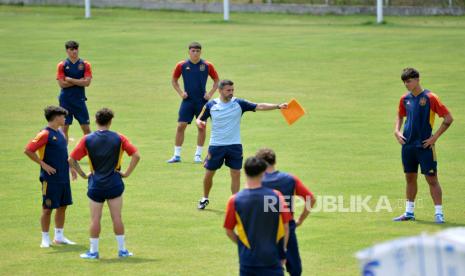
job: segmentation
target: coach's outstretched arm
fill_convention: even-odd
[[[258,105],[257,103],[256,111],[265,111],[279,109],[287,109],[288,105],[287,103],[275,104],[263,103],[259,103]]]
[[[138,151],[137,151],[131,155],[131,160],[129,165],[125,172],[119,172],[120,174],[123,178],[128,177],[130,175],[137,165],[140,159],[140,155]]]

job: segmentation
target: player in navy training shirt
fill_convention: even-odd
[[[124,239],[124,227],[121,215],[121,211],[123,202],[122,197],[124,190],[124,185],[122,178],[128,177],[135,168],[140,158],[137,148],[131,144],[127,138],[123,135],[109,130],[114,114],[109,108],[103,108],[96,113],[96,121],[98,130],[90,134],[83,137],[70,155],[69,162],[72,167],[76,169],[80,176],[88,179],[88,190],[87,194],[90,201],[91,220],[90,233],[90,250],[82,255],[81,253],[81,258],[90,259],[95,259],[99,258],[98,247],[100,228],[100,222],[103,206],[106,200],[110,210],[114,230],[118,244],[118,257],[128,257],[133,255],[126,249]],[[84,173],[77,162],[87,155],[92,169],[88,175]],[[131,158],[131,162],[125,172],[121,172],[121,164],[123,152],[126,152]]]
[[[240,276],[253,275],[262,276],[283,275],[283,270],[282,266],[285,262],[286,256],[286,248],[289,235],[289,227],[288,223],[291,218],[291,214],[280,192],[275,190],[261,186],[261,180],[268,164],[264,160],[254,157],[250,157],[244,162],[244,167],[247,179],[245,188],[230,198],[227,204],[227,209],[224,224],[227,236],[238,245],[240,272]]]
[[[273,150],[265,148],[257,152],[256,157],[264,160],[268,165],[264,176],[262,179],[262,186],[280,191],[285,199],[291,211],[292,218],[289,222],[289,240],[287,245],[286,260],[286,268],[291,276],[298,276],[302,274],[302,267],[295,228],[300,226],[310,213],[310,209],[316,202],[315,198],[312,192],[306,187],[304,185],[300,179],[287,173],[276,170],[276,156]],[[294,196],[297,196],[305,200],[305,207],[296,222],[293,217],[294,213]]]
[[[200,58],[201,54],[201,45],[197,42],[193,42],[188,46],[189,52],[189,58],[176,64],[172,77],[172,86],[182,99],[179,111],[178,123],[176,132],[175,141],[174,156],[166,162],[173,163],[181,162],[181,148],[184,141],[184,133],[187,126],[195,116],[197,118],[206,102],[210,99],[218,87],[219,79],[218,75],[212,63]],[[194,162],[199,163],[203,162],[201,156],[205,140],[206,132],[204,128],[198,128],[197,147],[194,157]],[[207,81],[209,76],[213,79],[213,85],[211,89],[207,94],[206,87]],[[184,89],[181,88],[177,80],[182,76],[183,79]]]
[[[417,192],[417,174],[419,164],[429,186],[430,191],[435,207],[435,223],[445,223],[442,207],[442,192],[437,175],[437,162],[435,148],[435,143],[442,134],[446,131],[453,121],[452,115],[447,108],[434,93],[421,87],[419,72],[413,68],[405,68],[402,73],[401,78],[408,92],[401,97],[398,110],[394,132],[396,139],[402,146],[402,161],[407,184],[406,189],[406,212],[402,215],[394,219],[394,221],[402,221],[415,220],[414,211],[414,202]],[[432,132],[436,113],[444,119],[438,130],[433,135]],[[401,131],[404,117],[407,117],[404,127],[403,134]]]
[[[58,64],[56,78],[61,90],[59,97],[59,104],[68,111],[63,129],[66,139],[68,139],[68,130],[73,121],[73,117],[76,118],[79,123],[84,134],[90,133],[89,122],[89,115],[86,103],[85,87],[90,85],[92,77],[92,71],[90,63],[86,60],[80,59],[78,54],[79,50],[79,43],[75,41],[69,41],[65,43],[65,47],[68,58]]]
[[[55,234],[54,243],[63,244],[75,244],[64,236],[64,232],[65,214],[67,206],[72,204],[72,199],[69,175],[70,170],[67,161],[68,155],[66,138],[60,129],[64,124],[67,111],[61,107],[49,106],[44,111],[48,123],[47,127],[38,133],[35,138],[28,143],[24,152],[30,159],[40,165],[40,175],[39,179],[42,184],[42,213],[41,217],[42,237],[41,247],[46,248],[50,247],[49,230],[52,210],[55,209]],[[72,170],[73,179],[76,179],[76,173]],[[38,150],[39,155],[35,154]]]

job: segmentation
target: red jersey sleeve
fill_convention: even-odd
[[[84,61],[85,67],[84,79],[85,78],[92,78],[92,72],[91,65],[88,61]]]
[[[78,144],[71,153],[70,156],[72,158],[75,160],[79,161],[80,160],[87,155],[87,151],[85,143],[86,139],[87,136],[84,136],[79,142]]]
[[[180,75],[181,77],[182,71],[182,66],[185,62],[186,61],[182,61],[177,63],[172,75],[173,78],[175,79],[179,79]]]
[[[303,184],[301,180],[294,176],[293,176],[295,183],[295,194],[305,199],[309,198],[314,199],[314,194]]]
[[[398,111],[398,115],[402,117],[405,117],[406,115],[406,111],[405,107],[404,102],[405,95],[401,97],[399,104]]]
[[[280,214],[282,218],[282,222],[285,223],[287,223],[292,220],[293,216],[291,211],[283,196],[280,191],[274,190],[274,192],[278,195],[279,199],[279,202]]]
[[[442,104],[442,103],[437,95],[433,93],[429,93],[428,95],[430,100],[430,106],[431,110],[438,114],[439,117],[443,117],[450,113],[446,106]]]
[[[57,68],[56,78],[57,80],[61,79],[65,79],[64,64],[63,60],[62,62],[58,63]]]
[[[40,148],[46,144],[47,144],[49,132],[48,130],[44,129],[36,135],[34,139],[33,139],[26,145],[26,149],[31,152],[35,152],[36,151]]]
[[[215,69],[213,64],[207,61],[206,62],[208,66],[208,73],[210,77],[214,80],[218,80],[219,78],[217,71]]]
[[[235,227],[237,223],[236,219],[235,202],[235,195],[231,196],[227,204],[226,213],[223,227],[227,229],[233,230]]]
[[[136,151],[137,153],[137,148],[132,144],[131,143],[124,135],[120,134],[119,134],[121,138],[122,145],[122,149],[130,156],[132,156]]]

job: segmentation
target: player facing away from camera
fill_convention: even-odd
[[[90,85],[92,78],[92,71],[90,63],[80,58],[79,57],[79,43],[75,41],[69,41],[64,44],[68,58],[65,60],[60,62],[57,67],[57,73],[56,78],[61,90],[59,97],[59,104],[68,111],[68,115],[66,117],[65,124],[62,128],[67,140],[68,138],[68,130],[73,121],[73,116],[78,121],[84,134],[90,133],[89,120],[89,115],[86,103],[85,87]]]
[[[39,179],[42,184],[42,213],[41,218],[42,238],[41,247],[46,248],[50,247],[49,229],[52,211],[55,210],[55,232],[54,243],[59,244],[76,244],[64,237],[64,225],[67,206],[72,204],[72,198],[69,175],[70,171],[67,161],[68,155],[66,138],[60,129],[64,125],[67,112],[65,109],[55,106],[48,106],[44,111],[48,126],[38,133],[34,139],[29,142],[24,151],[25,154],[33,161],[40,165],[40,175]],[[76,173],[72,170],[73,181],[76,179]],[[38,150],[39,155],[35,154]]]
[[[238,245],[240,269],[240,275],[284,275],[282,266],[286,260],[286,248],[289,236],[289,226],[288,224],[291,219],[291,214],[280,192],[262,186],[261,181],[267,165],[264,160],[254,157],[250,157],[244,162],[244,167],[247,180],[244,189],[232,196],[228,201],[224,224],[226,234],[232,241]]]
[[[175,144],[173,157],[166,162],[171,163],[181,162],[181,151],[184,140],[184,135],[187,125],[190,124],[194,116],[197,118],[206,102],[212,97],[218,86],[219,78],[213,64],[200,58],[202,47],[199,42],[191,42],[188,47],[189,58],[178,63],[175,68],[172,77],[172,86],[179,95],[182,100],[179,110],[178,121],[175,138]],[[206,130],[198,127],[197,146],[194,158],[194,163],[202,163],[201,157],[206,135]],[[206,86],[209,75],[213,81],[213,85],[210,91],[206,93]],[[181,89],[178,81],[182,75],[183,81],[184,89]]]
[[[291,219],[289,222],[289,239],[287,244],[286,261],[286,271],[292,276],[302,275],[302,267],[296,234],[296,227],[300,226],[310,213],[310,208],[314,206],[316,200],[312,192],[308,189],[304,185],[300,179],[287,173],[276,170],[276,155],[274,151],[270,149],[264,148],[257,152],[256,157],[264,160],[267,164],[267,168],[262,180],[262,186],[279,191],[284,197],[291,212]],[[296,222],[293,217],[294,209],[294,196],[298,196],[305,200],[305,207]]]
[[[107,108],[103,108],[96,112],[96,121],[98,130],[90,134],[83,137],[70,155],[69,164],[74,168],[80,176],[88,180],[88,189],[87,196],[89,197],[90,205],[91,222],[90,229],[90,247],[89,251],[80,255],[84,259],[99,259],[99,236],[101,228],[100,222],[102,214],[102,209],[106,200],[109,207],[114,231],[118,245],[118,256],[122,258],[134,255],[126,249],[125,245],[124,226],[121,214],[123,203],[124,184],[122,178],[128,177],[132,172],[140,160],[140,156],[136,147],[130,143],[128,139],[123,135],[109,130],[114,116],[113,112]],[[87,154],[91,165],[91,171],[88,175],[82,171],[77,161],[81,160]],[[125,172],[121,172],[121,164],[123,152],[126,152],[131,158],[130,163]]]
[[[222,167],[223,163],[230,168],[231,182],[231,190],[232,194],[238,193],[240,186],[240,171],[242,167],[243,155],[243,151],[240,134],[240,125],[243,112],[251,111],[263,111],[287,108],[287,103],[276,104],[262,103],[258,104],[234,97],[234,83],[230,80],[222,80],[219,85],[219,98],[209,101],[204,107],[199,117],[196,121],[198,127],[205,128],[207,119],[211,117],[212,124],[211,131],[210,144],[208,150],[208,155],[205,161],[204,166],[206,170],[203,183],[204,185],[204,196],[199,200],[198,209],[204,209],[209,203],[208,197],[213,184],[213,177],[216,171]]]
[[[453,121],[452,115],[439,99],[437,95],[426,89],[423,89],[420,84],[420,74],[415,68],[407,68],[402,71],[401,78],[408,92],[402,96],[399,103],[398,112],[395,125],[394,134],[397,140],[402,146],[401,156],[406,180],[406,210],[404,214],[394,219],[394,221],[402,221],[415,220],[414,211],[414,203],[417,192],[417,176],[418,168],[419,164],[421,168],[421,173],[425,175],[435,207],[435,223],[445,223],[442,207],[442,191],[438,180],[437,171],[437,162],[435,148],[435,144],[438,139],[449,127]],[[438,130],[432,135],[435,113],[444,119]],[[404,117],[407,117],[404,127],[403,134],[401,131]]]

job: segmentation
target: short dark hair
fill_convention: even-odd
[[[57,106],[47,106],[44,110],[44,115],[47,121],[50,122],[54,120],[56,116],[65,115],[65,116],[68,115],[68,111],[65,109],[61,107]]]
[[[104,126],[109,124],[114,116],[114,114],[112,110],[108,108],[103,108],[99,110],[98,110],[95,115],[97,124],[101,126]]]
[[[250,177],[254,177],[259,175],[263,173],[266,169],[267,167],[267,163],[262,159],[255,157],[251,157],[247,158],[244,164],[244,167],[246,175]]]
[[[198,42],[191,42],[188,46],[189,51],[191,48],[198,49],[202,49],[202,47],[200,43]]]
[[[230,86],[234,85],[233,81],[226,79],[222,80],[221,80],[218,87],[220,88],[218,89],[223,89],[226,85],[230,85]]]
[[[70,40],[72,41],[67,41],[65,44],[65,49],[78,49],[79,47],[79,43],[75,41]]]
[[[412,79],[419,78],[420,76],[419,71],[413,68],[404,68],[401,75],[401,80],[404,81],[409,80],[407,79]]]
[[[262,159],[269,165],[275,165],[276,161],[276,156],[275,152],[271,149],[267,148],[262,148],[264,149],[260,149],[256,154],[256,157]]]

